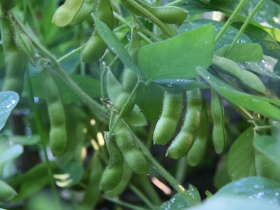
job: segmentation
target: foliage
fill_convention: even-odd
[[[278,0],[242,0],[238,1],[198,0],[151,1],[143,0],[68,0],[64,2],[56,0],[42,1],[29,0],[17,1],[0,0],[1,45],[0,54],[1,99],[0,114],[0,208],[9,209],[160,209],[278,209],[280,192],[280,167],[279,162],[280,136],[280,107],[279,92],[280,66],[278,60],[280,56],[280,6]]]

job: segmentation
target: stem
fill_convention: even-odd
[[[183,179],[184,181],[185,176],[185,172],[187,168],[186,160],[186,156],[185,156],[181,158],[180,158],[177,164],[177,168],[176,166],[177,169],[175,177],[178,182],[181,183],[182,183]]]
[[[227,56],[230,52],[235,44],[242,34],[255,14],[259,9],[262,4],[263,4],[265,0],[261,0],[256,6],[251,13],[247,18],[240,29],[238,33],[235,37],[230,45],[229,50],[227,52],[225,57],[227,57]]]
[[[27,0],[27,6],[32,17],[32,19],[34,23],[36,29],[38,33],[36,34],[39,34],[39,39],[42,40],[41,34],[40,31],[40,25],[38,21],[38,19],[35,14],[30,0]]]
[[[171,30],[162,22],[155,16],[149,11],[145,8],[139,4],[134,0],[126,0],[130,5],[142,13],[154,23],[169,37],[171,37],[175,35],[175,33]]]
[[[179,184],[177,180],[164,169],[154,158],[149,151],[137,136],[134,135],[135,139],[143,153],[145,157],[153,166],[162,176],[173,188],[190,202],[193,206],[198,204],[198,202],[185,190],[183,186]]]
[[[56,205],[58,209],[61,209],[61,207],[58,194],[53,177],[52,169],[51,168],[46,149],[47,139],[46,139],[43,131],[42,126],[40,119],[38,110],[36,105],[34,101],[34,96],[33,92],[32,85],[30,78],[29,70],[27,69],[26,73],[27,75],[27,81],[30,97],[30,99],[34,115],[35,119],[35,123],[38,130],[38,133],[43,142],[43,151],[45,160],[47,164],[47,169],[48,175],[52,190],[55,200]]]
[[[137,90],[141,83],[141,82],[138,78],[138,80],[128,99],[122,108],[117,117],[117,118],[114,123],[108,135],[111,136],[115,128],[119,121],[122,117],[123,113],[125,110],[128,104],[133,97],[136,93]]]
[[[152,122],[151,122],[148,135],[147,144],[146,142],[147,148],[150,148],[152,144],[153,138],[153,133],[155,128],[156,122],[154,121]]]
[[[147,210],[147,209],[139,207],[136,206],[129,203],[124,202],[120,200],[114,199],[108,196],[105,195],[101,196],[105,199],[117,204],[127,207],[130,209],[135,210]]]
[[[132,191],[140,198],[144,201],[144,204],[145,202],[147,206],[151,209],[156,209],[155,207],[143,193],[134,186],[135,185],[130,184],[129,186]]]
[[[223,27],[219,32],[215,39],[216,44],[218,41],[226,31],[227,29],[233,21],[243,7],[247,2],[249,0],[241,0],[236,8],[231,15],[228,20]]]
[[[171,2],[165,5],[169,6],[174,6],[181,3],[185,2],[185,0],[176,0]]]
[[[67,59],[73,55],[79,52],[84,48],[85,44],[84,44],[79,47],[71,51],[57,60],[57,62],[61,63],[63,61]]]

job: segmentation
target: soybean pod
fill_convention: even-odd
[[[134,138],[130,130],[127,126],[123,121],[119,121],[114,131],[116,143],[122,154],[125,161],[131,169],[133,171],[136,173],[141,174],[145,174],[149,172],[149,164],[145,157],[140,149],[138,149],[135,143]]]
[[[186,114],[184,118],[184,122],[181,129],[175,138],[172,142],[167,151],[167,155],[173,159],[177,159],[187,154],[194,142],[197,136],[200,124],[201,118],[201,112],[203,100],[203,96],[200,89],[197,88],[186,92],[187,98],[187,109]]]
[[[224,109],[220,99],[217,93],[214,89],[211,88],[211,114],[213,121],[213,135],[212,133],[213,142],[216,153],[220,154],[224,149],[225,148],[226,140],[226,136],[224,120]]]
[[[183,93],[174,93],[166,91],[165,92],[163,102],[162,114],[156,124],[153,135],[154,144],[161,144],[163,145],[170,141],[174,134],[179,120],[182,112],[183,100]]]
[[[114,105],[117,110],[120,111],[124,105],[125,105],[129,98],[131,93],[133,90],[138,80],[138,76],[135,72],[130,69],[126,67],[125,67],[123,72],[122,81],[122,86],[121,91]],[[133,34],[131,38],[131,39],[128,50],[129,55],[131,56],[133,60],[136,60],[137,55],[139,50],[141,46],[138,39],[136,35]],[[135,104],[136,96],[135,94],[133,97],[128,103],[123,113],[122,112],[122,117],[125,117],[130,114]]]
[[[252,73],[239,67],[239,65],[235,62],[227,58],[222,57],[218,56],[215,55],[213,59],[213,64],[219,67],[219,69],[225,73],[230,75],[236,78],[241,81],[244,85],[253,90],[263,94],[266,92],[266,88],[262,81],[261,81],[259,77]]]
[[[209,133],[208,126],[208,118],[206,101],[204,99],[203,102],[201,113],[201,121],[199,129],[198,134],[192,146],[187,155],[187,161],[189,165],[194,166],[198,165],[201,162],[206,151],[208,140]]]
[[[1,8],[2,17],[0,18],[1,28],[1,34],[4,50],[5,59],[6,73],[4,82],[2,86],[2,91],[16,91],[20,96],[23,90],[24,79],[25,67],[25,59],[23,55],[19,49],[17,47],[14,41],[14,37],[15,35],[12,27],[13,25],[10,16],[9,12],[7,13],[5,12],[3,8]]]
[[[82,53],[81,57],[84,62],[89,63],[95,62],[99,60],[103,55],[107,47],[106,43],[103,40],[98,33],[96,29],[90,38],[87,42],[82,52]],[[99,2],[97,8],[97,16],[99,20],[103,22],[112,30],[114,26],[114,19],[113,12],[111,6],[110,0],[99,0]]]
[[[49,135],[50,141],[50,147],[52,152],[54,156],[57,156],[63,154],[66,149],[67,145],[66,119],[64,108],[58,87],[54,79],[50,73],[47,69],[43,69],[42,72],[43,85],[46,97],[47,104],[48,106],[48,110],[51,126]]]
[[[105,138],[107,149],[109,154],[110,160],[109,164],[103,172],[100,184],[100,188],[105,191],[111,190],[115,188],[119,183],[121,181],[123,170],[123,160],[122,155],[120,151],[112,140],[107,138],[105,134]]]
[[[156,7],[144,2],[144,1],[139,0],[135,0],[135,4],[136,3],[140,5],[152,14],[161,21],[165,23],[172,24],[182,24],[186,18],[188,13],[187,12],[187,11],[179,7],[173,6],[162,6]],[[122,0],[123,5],[131,12],[134,14],[147,18],[149,18],[143,11],[138,8],[128,0]]]
[[[53,17],[52,22],[58,26],[60,27],[64,27],[70,24],[73,19],[82,6],[85,0],[66,0],[62,6],[57,9]]]

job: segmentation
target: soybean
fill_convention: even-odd
[[[109,164],[103,172],[100,184],[100,188],[105,191],[111,190],[115,188],[119,183],[121,181],[123,170],[123,159],[122,155],[120,151],[111,139],[109,139],[105,138],[106,142],[106,144],[110,159],[110,163]]]
[[[60,27],[64,27],[70,24],[73,19],[79,10],[82,6],[85,0],[66,0],[64,4],[56,10],[52,20],[53,23]]]
[[[243,84],[253,90],[263,94],[266,92],[266,88],[262,81],[261,81],[259,77],[252,73],[239,67],[237,63],[227,58],[222,57],[218,56],[215,55],[213,59],[213,64],[219,67],[221,71],[232,76],[233,76],[242,82],[242,84]]]
[[[212,134],[213,142],[216,153],[220,154],[224,149],[226,144],[226,136],[224,120],[224,109],[220,99],[217,93],[214,89],[211,88],[211,105],[210,103],[211,109],[211,114],[213,121],[213,132]]]
[[[105,51],[107,47],[106,43],[104,42],[96,30],[95,30],[90,38],[86,44],[84,49],[83,49],[81,57],[84,62],[89,63],[95,62],[99,60],[101,58]],[[113,12],[111,6],[110,0],[99,0],[99,2],[97,8],[97,16],[99,20],[103,22],[112,30],[114,26],[114,19]]]
[[[57,156],[62,154],[65,152],[67,145],[66,119],[66,117],[62,100],[60,94],[60,92],[55,80],[47,69],[43,69],[42,72],[43,85],[46,97],[46,99],[48,107],[48,111],[51,125],[49,137],[50,139],[50,147],[52,152],[54,156]]]
[[[174,93],[166,91],[165,92],[163,102],[162,114],[156,124],[153,135],[154,144],[161,144],[163,145],[170,141],[173,136],[175,132],[182,112],[183,100],[183,93]]]
[[[136,173],[141,174],[147,174],[149,171],[149,164],[145,157],[144,156],[141,150],[138,149],[134,141],[134,137],[131,132],[129,128],[127,126],[124,121],[119,121],[114,131],[116,142],[116,143],[122,154],[125,161],[131,169],[133,171]]]
[[[194,142],[197,136],[201,119],[201,112],[203,100],[203,97],[201,92],[199,88],[188,91],[187,90],[186,96],[187,94],[187,109],[183,125],[181,129],[175,138],[172,142],[167,151],[167,155],[173,159],[177,159],[187,154]]]
[[[201,113],[201,121],[197,137],[194,142],[191,148],[188,153],[187,157],[187,161],[189,165],[194,166],[198,165],[201,162],[206,151],[209,133],[208,128],[208,118],[206,101],[204,99],[203,102]]]

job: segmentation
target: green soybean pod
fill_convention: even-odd
[[[23,55],[19,50],[16,45],[13,38],[14,38],[14,33],[12,27],[12,23],[10,18],[10,14],[3,11],[3,8],[1,8],[3,16],[0,18],[1,28],[1,34],[4,50],[5,59],[6,73],[4,82],[2,86],[2,91],[16,91],[20,96],[23,90],[24,79],[25,67],[25,59]]]
[[[165,91],[163,102],[162,114],[156,124],[153,135],[154,144],[161,144],[163,145],[170,141],[173,136],[175,132],[182,112],[183,100],[183,93],[176,93]]]
[[[136,4],[137,3],[154,15],[157,18],[161,21],[165,23],[172,24],[182,24],[185,19],[186,19],[188,12],[185,10],[179,7],[173,6],[164,6],[156,7],[144,2],[144,1],[139,0],[135,0]],[[132,13],[143,17],[148,18],[145,13],[144,13],[136,7],[129,1],[131,0],[122,0],[123,5]]]
[[[90,14],[93,10],[97,1],[95,0],[84,0],[84,1],[81,7],[75,15],[73,19],[72,19],[70,23],[71,25],[78,24],[84,21],[85,19],[86,21],[86,18],[90,16]]]
[[[106,146],[109,154],[110,160],[109,164],[103,172],[100,184],[100,188],[105,191],[111,190],[115,188],[119,183],[121,181],[123,170],[123,159],[122,155],[120,151],[111,139],[107,139],[106,137]]]
[[[85,0],[66,0],[64,4],[57,9],[53,17],[52,22],[56,25],[60,27],[64,27],[70,24],[73,19],[79,10],[82,6]]]
[[[99,35],[97,31],[95,30],[92,35],[87,42],[82,52],[81,57],[84,62],[89,63],[95,62],[99,60],[101,58],[105,51],[107,47],[106,43],[105,43]],[[114,26],[114,17],[113,12],[111,6],[110,0],[99,0],[99,2],[97,8],[97,15],[98,19],[105,23],[108,27],[112,30]]]
[[[211,104],[210,102],[211,110],[211,114],[213,121],[213,132],[212,136],[213,138],[213,142],[216,153],[220,154],[224,149],[226,144],[226,136],[224,120],[224,109],[220,99],[217,93],[214,89],[211,88]]]
[[[126,67],[125,67],[123,71],[122,80],[122,86],[121,91],[114,105],[117,110],[120,111],[124,105],[125,105],[129,98],[131,93],[135,86],[138,80],[138,76],[135,72],[130,69]],[[129,55],[131,56],[133,60],[136,60],[137,55],[139,50],[141,46],[137,37],[134,33],[131,37],[131,39],[128,50]],[[123,113],[122,114],[123,118],[130,114],[135,105],[136,95],[134,95],[134,96],[128,103]]]
[[[15,190],[9,185],[5,182],[1,180],[0,181],[0,200],[1,202],[8,201],[14,198],[17,194]]]
[[[114,131],[116,143],[121,152],[125,161],[131,169],[133,171],[136,173],[141,174],[147,174],[149,171],[149,164],[145,157],[144,156],[141,150],[138,149],[134,141],[134,137],[131,133],[130,129],[127,126],[123,121],[119,121]]]
[[[239,67],[239,65],[235,62],[227,58],[222,57],[218,56],[215,55],[213,59],[213,64],[219,67],[221,71],[234,77],[241,81],[244,85],[253,90],[263,94],[266,92],[266,88],[262,81],[261,81],[259,77],[252,73]]]
[[[133,173],[129,166],[123,160],[123,170],[122,177],[120,181],[116,187],[111,190],[105,191],[105,195],[112,196],[110,197],[115,197],[121,195],[125,190],[129,184],[131,180]]]
[[[46,99],[48,107],[48,111],[51,125],[49,137],[50,139],[50,147],[52,152],[54,156],[57,156],[63,154],[66,149],[67,145],[67,140],[66,121],[66,117],[62,100],[61,98],[59,89],[54,79],[50,73],[47,69],[43,69],[42,72],[43,85],[46,97]]]
[[[201,162],[206,151],[208,141],[208,136],[209,132],[208,127],[208,118],[206,101],[204,99],[203,102],[201,113],[201,121],[199,129],[198,134],[192,146],[187,155],[187,161],[189,165],[194,166],[198,165]]]
[[[175,138],[172,142],[167,151],[167,155],[173,159],[177,159],[187,154],[194,142],[197,136],[200,124],[201,118],[201,111],[203,100],[203,96],[200,89],[197,88],[186,92],[187,98],[187,109],[186,114],[184,118],[184,122],[181,129]]]

